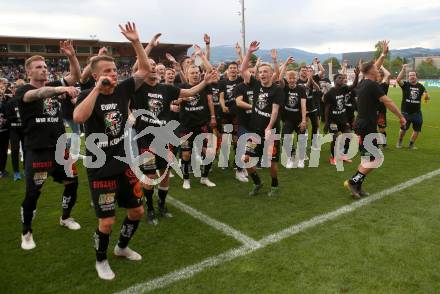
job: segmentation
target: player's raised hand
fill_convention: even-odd
[[[261,44],[257,41],[253,41],[252,43],[251,41],[249,48],[248,47],[248,52],[253,53],[259,50],[259,45]]]
[[[139,35],[136,29],[136,26],[134,22],[127,22],[127,23],[125,26],[119,25],[121,32],[125,37],[125,38],[131,42],[136,42],[140,40]]]
[[[69,57],[71,56],[75,56],[75,51],[73,45],[73,41],[71,40],[67,40],[65,41],[60,41],[60,49],[65,55]]]

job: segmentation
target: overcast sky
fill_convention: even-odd
[[[381,39],[391,39],[391,49],[414,47],[440,48],[440,0],[370,0],[366,1],[320,0],[299,1],[295,0],[245,0],[247,41],[255,39],[261,41],[261,47],[267,49],[293,47],[319,53],[326,53],[330,50],[335,53],[372,50],[375,42]],[[117,24],[132,20],[136,22],[143,41],[148,41],[154,33],[159,32],[163,34],[161,41],[165,43],[203,43],[202,36],[206,32],[212,36],[212,45],[231,45],[240,40],[241,19],[238,13],[240,9],[239,0],[117,0],[86,0],[64,1],[31,0],[10,1],[0,0],[0,35],[8,35],[75,38],[90,38],[90,35],[96,35],[98,39],[108,41],[123,41],[124,37],[120,34]]]

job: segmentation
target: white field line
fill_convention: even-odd
[[[167,197],[169,203],[186,213],[199,220],[214,228],[235,239],[242,243],[246,246],[250,248],[257,248],[261,246],[257,241],[237,230],[228,225],[218,221],[208,216],[189,206],[170,196]]]
[[[417,177],[395,186],[372,195],[359,201],[353,202],[352,204],[344,206],[331,212],[317,216],[311,219],[292,226],[277,233],[265,237],[259,241],[261,247],[249,247],[245,245],[225,252],[221,254],[208,258],[196,264],[175,271],[158,278],[148,281],[136,284],[115,294],[145,293],[156,289],[163,288],[175,282],[185,279],[187,279],[204,270],[232,260],[239,257],[247,255],[259,249],[275,243],[323,223],[333,220],[340,216],[354,211],[360,208],[385,197],[389,195],[403,190],[439,175],[440,175],[440,168],[424,175]]]

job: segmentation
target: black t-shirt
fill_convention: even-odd
[[[88,120],[84,123],[85,131],[87,137],[91,134],[98,133],[107,135],[108,140],[101,142],[95,142],[96,145],[106,153],[106,163],[100,168],[86,168],[90,178],[97,179],[120,174],[126,170],[127,164],[118,160],[113,156],[118,156],[125,157],[124,142],[124,132],[125,126],[128,116],[128,109],[129,101],[134,94],[135,88],[134,78],[128,78],[117,85],[112,94],[108,95],[99,94],[92,113]],[[77,106],[88,96],[92,89],[89,89],[80,93],[77,102]],[[86,154],[90,156],[93,154],[87,149]],[[96,160],[95,155],[92,159]]]
[[[179,99],[180,89],[172,85],[170,85],[159,83],[153,86],[144,83],[135,93],[131,102],[131,109],[134,111],[138,109],[144,109],[149,111],[158,119],[155,119],[147,115],[138,116],[135,127],[138,132],[149,126],[162,126],[172,119],[172,116],[170,106],[173,100]]]
[[[22,123],[21,118],[19,111],[19,99],[15,97],[7,101],[6,108],[6,118],[8,121],[9,126],[11,129],[16,128],[20,128],[22,127]]]
[[[409,114],[416,113],[421,111],[421,99],[423,95],[426,90],[424,86],[417,82],[414,86],[407,81],[405,81],[401,87],[402,89],[402,102],[401,107],[401,111]]]
[[[281,117],[283,121],[297,122],[301,120],[301,101],[302,99],[306,100],[307,98],[305,86],[297,84],[295,88],[290,88],[286,80],[285,82],[284,91],[284,106],[281,113]]]
[[[359,84],[356,91],[358,96],[358,115],[356,121],[356,126],[357,128],[367,132],[375,132],[377,123],[377,109],[380,102],[379,98],[385,95],[382,89],[378,83],[374,81],[367,79],[363,79]]]
[[[211,88],[207,86],[199,93],[194,96],[190,97],[188,101],[183,101],[180,106],[180,122],[183,128],[191,128],[200,127],[205,125],[209,122],[210,118],[210,114],[208,104],[208,95],[212,95]],[[194,87],[188,84],[184,84],[180,87],[184,89],[189,89]]]
[[[224,98],[226,107],[233,108],[229,111],[233,111],[236,105],[235,103],[234,90],[237,85],[243,82],[243,80],[240,76],[236,79],[232,81],[228,79],[223,79],[219,81],[219,85],[220,93],[224,92]]]
[[[234,90],[234,97],[243,96],[243,101],[253,106],[254,98],[253,100],[253,95],[254,93],[252,88],[244,83],[240,83]],[[248,110],[247,110],[237,107],[237,117],[239,125],[243,126],[244,128],[249,129],[250,127],[250,122],[252,113],[252,109]]]
[[[65,94],[65,98],[61,100],[60,100],[63,117],[65,119],[73,120],[73,113],[75,105],[74,105],[71,100],[73,98],[69,96],[70,95]]]
[[[308,82],[307,78],[306,80],[299,79],[298,77],[297,84],[305,86],[307,99],[306,104],[307,113],[317,111],[317,103],[322,96],[322,92],[320,90],[316,90],[313,86],[313,84],[310,88],[307,84]],[[313,77],[314,80],[318,79],[319,81],[319,76],[315,75]]]
[[[253,90],[253,106],[250,124],[250,129],[258,133],[263,133],[268,125],[271,117],[273,104],[278,104],[280,107],[281,112],[284,99],[284,94],[282,88],[274,84],[269,87],[262,86],[261,82],[257,80],[254,76],[251,76],[249,85]],[[278,116],[277,122],[273,127],[279,129],[279,123]]]
[[[23,97],[27,91],[38,89],[29,84],[26,84],[16,90],[15,96],[18,100],[20,115],[22,120],[24,136],[24,149],[34,149],[55,148],[58,138],[65,133],[65,129],[62,116],[61,105],[58,97],[52,97],[43,99],[39,99],[31,102],[24,102]],[[64,81],[54,81],[46,84],[46,86],[55,87],[66,85]]]
[[[345,101],[346,101],[346,96],[350,96],[350,91],[348,87],[344,85],[344,86],[338,88],[332,87],[324,96],[324,105],[330,105],[329,120],[330,123],[344,123],[347,121]]]
[[[220,117],[222,113],[222,111],[220,101],[220,90],[219,83],[214,83],[209,85],[210,89],[211,88],[212,95],[212,99],[216,116],[216,117]]]
[[[353,116],[355,111],[357,108],[357,96],[356,89],[352,89],[349,93],[345,95],[345,105],[347,116]]]
[[[388,94],[389,86],[389,84],[385,82],[381,83],[380,85],[382,89],[386,96]],[[378,110],[380,113],[384,113],[386,112],[386,108],[384,104],[381,101],[378,108]]]
[[[91,77],[89,77],[89,79],[83,83],[80,83],[81,92],[82,91],[89,89],[92,89],[95,85],[95,80]]]
[[[7,119],[7,107],[8,99],[5,95],[3,98],[0,98],[0,133],[5,132],[9,129],[9,123]]]

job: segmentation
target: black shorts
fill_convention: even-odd
[[[233,130],[232,133],[233,135],[237,135],[238,131],[238,128],[239,124],[237,115],[234,113],[223,113],[223,118],[222,116],[221,124],[222,128],[220,129],[221,133],[226,133],[224,129],[223,128],[225,125],[230,124],[233,126]]]
[[[162,170],[166,169],[168,165],[168,161],[160,156],[154,153],[154,150],[150,150],[149,148],[143,148],[139,150],[140,154],[147,152],[151,154],[149,155],[142,165],[140,166],[140,170],[146,175],[156,174],[156,170]],[[168,148],[169,152],[173,152],[169,149]]]
[[[65,181],[77,181],[77,169],[76,164],[72,164],[72,177],[69,177],[66,173],[64,167],[56,162],[55,157],[55,149],[28,149],[25,153],[25,163],[26,183],[27,189],[39,189],[44,183],[47,178],[51,176],[55,182],[62,183]],[[65,158],[67,158],[68,154],[66,150],[65,154]]]
[[[370,129],[366,128],[356,128],[356,134],[358,135],[359,139],[359,151],[361,156],[368,156],[370,157],[370,161],[374,161],[376,159],[375,158],[371,153],[367,151],[364,145],[364,140],[368,134],[377,133],[377,130],[375,130],[371,128]],[[373,140],[373,144],[378,150],[379,148],[379,146],[377,140]]]
[[[298,134],[305,134],[305,130],[303,131],[302,132],[299,126],[300,122],[301,124],[301,119],[296,119],[298,120],[288,120],[284,121],[282,132],[283,136],[286,134],[291,134],[295,131]]]
[[[195,139],[199,134],[203,134],[208,133],[206,134],[212,133],[212,131],[209,125],[204,125],[199,127],[187,128],[183,126],[181,126],[181,128],[179,136],[182,137],[192,132],[192,134],[186,141],[182,143],[180,147],[182,151],[192,151],[193,145]],[[204,140],[203,145],[204,149],[205,148],[207,147],[207,142],[208,141]]]
[[[378,112],[378,117],[377,126],[380,128],[386,128],[387,126],[387,118],[386,114],[388,113],[384,112]]]
[[[412,123],[413,130],[416,132],[421,132],[422,127],[423,123],[423,117],[421,112],[418,112],[410,114],[404,112],[401,114],[403,114],[407,122],[405,128],[405,130],[408,130]]]
[[[257,144],[253,142],[250,140],[247,141],[246,146],[245,155],[252,157],[257,157],[261,160],[263,155],[264,150],[265,140],[265,135],[260,133],[254,132],[256,133],[260,136],[261,140],[261,144]],[[270,161],[279,162],[280,141],[279,140],[275,140],[272,152],[269,156]]]
[[[329,132],[335,134],[339,133],[339,132],[343,133],[347,133],[351,131],[351,129],[350,125],[346,122],[330,122],[329,125]]]
[[[97,179],[89,179],[89,185],[96,215],[98,218],[115,217],[115,205],[117,201],[119,207],[128,208],[134,208],[142,206],[142,188],[140,182],[130,168],[127,168],[124,173],[108,177]]]

